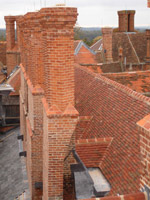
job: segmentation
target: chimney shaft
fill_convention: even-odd
[[[59,7],[55,7],[50,9],[50,13],[48,13],[48,9],[41,9],[40,13],[44,16],[40,21],[43,29],[43,57],[44,65],[45,87],[44,85],[45,91],[46,99],[49,105],[49,106],[56,105],[63,112],[68,104],[74,105],[74,38],[74,33],[73,28],[75,24],[77,16],[77,12],[75,8]]]
[[[119,32],[134,32],[134,19],[135,11],[133,10],[125,10],[121,11],[118,11],[119,21]]]
[[[7,50],[11,50],[15,45],[15,23],[16,17],[14,16],[5,16],[6,28],[6,36],[7,46]]]
[[[102,28],[103,42],[103,46],[104,54],[106,61],[107,62],[111,62],[113,61],[112,54],[112,37],[113,29],[111,28]]]
[[[147,46],[147,51],[146,58],[146,62],[150,63],[150,29],[147,29],[146,32]]]

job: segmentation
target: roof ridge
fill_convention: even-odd
[[[134,98],[135,99],[142,101],[148,105],[150,105],[150,98],[147,97],[139,93],[134,91],[126,86],[123,85],[119,83],[109,79],[105,77],[100,74],[95,74],[94,72],[90,71],[86,68],[80,65],[76,65],[76,67],[77,67],[89,74],[95,77],[95,78],[105,82],[107,84],[111,85],[125,93],[130,96]]]

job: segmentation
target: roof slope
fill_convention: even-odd
[[[12,200],[18,196],[24,191],[28,188],[27,180],[25,183],[26,176],[22,170],[22,161],[20,157],[19,156],[19,144],[17,138],[18,133],[19,135],[19,129],[14,129],[16,130],[9,131],[6,136],[5,134],[5,139],[1,135],[1,139],[3,139],[5,140],[1,143],[0,144],[0,199],[5,200]]]
[[[133,90],[140,93],[149,93],[150,91],[150,70],[146,70],[148,71],[142,71],[130,72],[114,73],[104,73],[101,75],[105,76],[110,79],[127,86]]]
[[[136,33],[136,35],[134,34],[129,34],[130,39],[134,47],[139,58],[140,62],[144,62],[146,57],[146,52],[147,44],[146,37],[146,33]]]
[[[105,176],[108,180],[112,187],[111,194],[121,194],[130,193],[138,191],[139,187],[140,169],[140,156],[139,137],[136,125],[136,121],[137,122],[150,112],[150,99],[141,95],[122,85],[99,75],[93,73],[82,67],[77,66],[75,70],[75,88],[76,108],[81,116],[93,116],[90,124],[87,130],[81,133],[83,134],[78,138],[83,139],[99,137],[113,137],[113,140],[108,150],[107,157],[103,162],[101,168]]]
[[[88,47],[83,41],[75,41],[74,44],[75,48],[76,46],[74,54],[75,62],[81,64],[86,64],[88,63],[93,64],[97,63],[95,55],[95,52]]]
[[[114,61],[118,61],[119,60],[119,56],[118,51],[119,47],[122,47],[123,49],[123,57],[127,57],[126,58],[127,63],[136,63],[138,62],[134,52],[128,38],[128,35],[125,33],[114,33],[113,36],[112,41],[112,45],[113,59]],[[135,37],[135,34],[134,35]]]
[[[112,140],[112,138],[95,138],[97,139],[83,140],[78,140],[76,144],[76,150],[80,158],[87,168],[88,167],[99,167],[104,158],[104,157],[106,154],[109,146]]]
[[[123,49],[123,57],[127,57],[126,58],[127,63],[135,63],[144,62],[144,61],[146,54],[146,48],[147,46],[146,41],[146,37],[145,33],[113,33],[112,41],[112,45],[113,59],[114,61],[118,61],[119,57],[118,52],[119,47],[122,47]]]

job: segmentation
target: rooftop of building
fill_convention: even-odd
[[[140,170],[141,164],[140,155],[139,134],[137,130],[136,123],[150,112],[150,99],[116,82],[89,71],[84,67],[76,66],[75,73],[75,96],[76,108],[78,111],[80,116],[91,116],[91,119],[88,124],[84,129],[84,131],[78,132],[76,140],[87,140],[98,138],[112,137],[113,139],[108,149],[104,160],[99,166],[107,180],[108,180],[112,188],[109,195],[113,195],[131,193],[139,191],[140,183]],[[88,150],[84,152],[86,157],[90,156]],[[98,161],[101,161],[100,157]],[[85,159],[82,154],[83,159]]]
[[[0,176],[0,183],[1,187],[0,192],[0,198],[4,200],[13,199],[17,199],[23,192],[24,194],[24,198],[26,195],[26,199],[29,200],[27,196],[29,195],[28,190],[28,184],[26,172],[25,162],[22,157],[21,159],[19,156],[19,151],[20,145],[17,139],[17,137],[20,133],[20,132],[19,128],[14,129],[0,134],[0,156],[1,160],[0,161],[1,165]]]

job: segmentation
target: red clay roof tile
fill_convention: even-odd
[[[140,156],[139,133],[137,129],[136,123],[140,120],[145,116],[149,114],[150,99],[142,95],[137,93],[130,89],[120,84],[101,76],[102,75],[96,75],[85,68],[80,66],[75,68],[75,94],[76,108],[81,116],[91,116],[93,117],[88,126],[84,131],[79,134],[77,139],[86,139],[108,137],[113,137],[113,141],[108,149],[107,158],[102,163],[101,168],[104,175],[108,180],[111,184],[112,188],[110,195],[122,194],[136,192],[139,190],[140,184],[140,167],[141,165]]]
[[[106,155],[109,145],[111,144],[112,138],[96,138],[94,139],[78,140],[76,146],[76,150],[80,158],[87,168],[88,167],[99,167],[103,160],[105,155]]]

